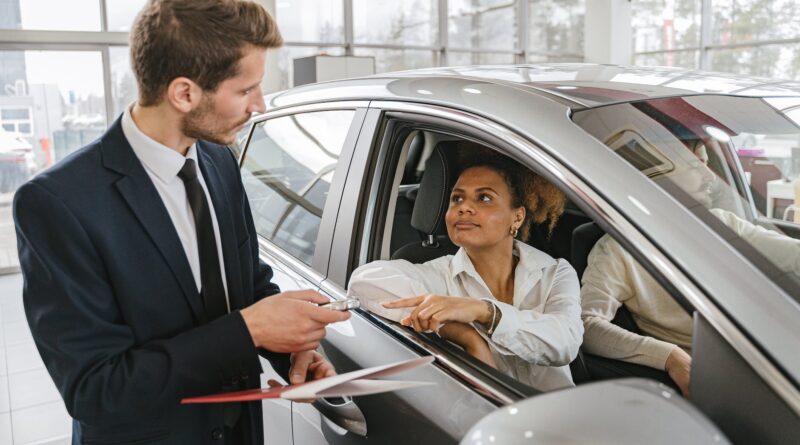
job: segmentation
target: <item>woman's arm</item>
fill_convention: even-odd
[[[496,367],[496,365],[490,349],[485,339],[471,326],[467,324],[456,322],[451,322],[442,326],[438,332],[444,338],[457,344],[463,348],[467,353],[490,366]]]
[[[567,365],[576,357],[583,338],[583,326],[580,316],[580,294],[577,276],[573,268],[565,260],[559,260],[554,282],[542,311],[519,308],[497,301],[493,301],[502,315],[498,324],[491,336],[491,340],[499,352],[508,355],[516,355],[528,362],[548,366],[560,366]]]

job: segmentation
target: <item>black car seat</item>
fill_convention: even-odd
[[[587,353],[582,353],[586,371],[589,379],[594,380],[628,377],[644,377],[659,381],[677,390],[678,388],[666,372],[649,367],[606,358]],[[595,244],[605,233],[595,222],[589,222],[574,228],[572,240],[572,264],[580,280],[588,264],[588,256]],[[623,305],[618,308],[612,323],[634,333],[642,334],[628,309]]]
[[[409,243],[401,247],[391,255],[391,259],[404,259],[413,263],[422,263],[446,255],[454,254],[458,249],[450,240],[447,235],[444,217],[449,205],[450,191],[456,179],[455,150],[456,141],[443,141],[438,143],[425,163],[425,168],[416,197],[411,215],[410,225],[422,234],[423,240]]]
[[[411,226],[411,219],[417,191],[413,186],[419,182],[419,173],[417,169],[424,149],[425,139],[423,132],[417,132],[409,146],[401,184],[408,189],[398,194],[396,201],[392,229],[390,249],[394,252],[407,244],[422,242],[422,235]]]

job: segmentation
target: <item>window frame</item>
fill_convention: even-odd
[[[253,132],[258,125],[272,119],[308,113],[331,111],[355,111],[347,133],[326,199],[315,244],[313,258],[311,264],[305,263],[269,238],[257,233],[258,238],[261,245],[269,248],[275,255],[292,264],[293,268],[306,278],[318,284],[322,281],[327,274],[333,230],[338,214],[344,184],[350,167],[354,146],[360,132],[366,113],[368,102],[360,101],[344,101],[303,105],[274,110],[260,115],[251,120],[247,136],[245,140],[241,142],[242,148],[237,160],[241,171],[245,159],[249,150]]]

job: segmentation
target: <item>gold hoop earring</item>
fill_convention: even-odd
[[[518,227],[512,226],[509,232],[512,237],[515,238],[517,237],[518,231],[519,230]]]

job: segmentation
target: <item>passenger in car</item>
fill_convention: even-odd
[[[584,326],[584,347],[586,352],[605,357],[646,366],[666,371],[684,395],[688,397],[691,365],[692,318],[652,277],[629,253],[607,234],[598,241],[590,252],[582,279],[581,297]],[[694,153],[696,159],[686,166],[678,166],[674,171],[654,180],[668,179],[689,194],[694,201],[710,209],[711,213],[743,240],[748,242],[781,269],[800,275],[800,241],[753,224],[729,211],[713,207],[712,193],[715,188],[716,175],[707,167],[708,157],[704,146],[699,146]],[[637,326],[645,335],[632,332],[611,323],[622,304],[632,313]]]
[[[404,260],[378,261],[361,266],[352,275],[349,292],[360,299],[365,308],[419,331],[435,331],[445,338],[463,346],[467,352],[526,384],[541,390],[550,390],[574,385],[568,365],[577,355],[583,333],[580,316],[579,283],[575,271],[566,260],[557,260],[525,243],[531,221],[542,223],[548,220],[551,231],[564,209],[565,197],[556,187],[508,158],[484,150],[477,153],[471,150],[453,189],[445,219],[448,236],[460,248],[455,255],[444,256],[422,264],[413,264]]]

